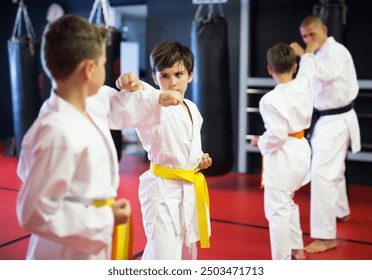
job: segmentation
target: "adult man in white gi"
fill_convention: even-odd
[[[314,80],[314,114],[318,114],[320,118],[316,123],[311,137],[312,157],[311,174],[312,178],[311,187],[311,237],[317,239],[304,248],[309,252],[322,252],[337,247],[336,232],[336,216],[342,220],[349,220],[350,212],[347,194],[345,174],[345,159],[351,141],[351,149],[353,153],[360,151],[360,134],[358,120],[352,104],[357,95],[359,90],[356,73],[352,57],[348,50],[341,44],[335,41],[333,37],[327,35],[327,28],[319,16],[307,16],[300,25],[300,32],[305,44],[315,40],[321,46],[316,55],[316,72]],[[304,53],[301,48],[295,53],[300,56]]]

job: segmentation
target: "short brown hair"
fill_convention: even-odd
[[[267,51],[267,62],[273,69],[276,73],[285,73],[290,72],[293,66],[296,62],[296,55],[294,51],[288,44],[282,43],[277,43]]]
[[[320,26],[325,26],[325,24],[321,18],[321,17],[314,15],[310,15],[306,17],[301,21],[300,27],[304,27],[309,26],[309,25],[314,23]]]
[[[193,72],[194,62],[194,56],[191,50],[186,46],[178,42],[166,40],[161,42],[155,46],[150,56],[150,61],[152,73],[163,70],[163,69],[172,67],[176,63],[182,62],[187,70],[188,74],[190,74]]]
[[[44,69],[48,74],[52,78],[59,80],[68,78],[80,62],[86,59],[92,59],[97,62],[102,52],[102,47],[105,43],[109,33],[108,29],[102,26],[90,24],[88,20],[82,17],[70,15],[66,15],[47,25],[44,31],[41,46],[41,57]]]

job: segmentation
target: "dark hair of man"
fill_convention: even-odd
[[[296,62],[296,56],[292,48],[287,44],[281,43],[277,43],[279,44],[276,44],[267,51],[267,62],[277,74],[290,72],[293,66]]]
[[[64,80],[72,73],[80,62],[86,59],[92,59],[97,63],[109,33],[108,29],[103,26],[93,25],[86,19],[82,17],[70,15],[66,15],[47,25],[43,34],[41,48],[41,58],[44,69],[50,77],[59,80]]]
[[[178,42],[166,40],[161,42],[155,46],[150,56],[150,62],[152,73],[158,72],[166,68],[171,68],[174,64],[182,62],[186,69],[189,75],[193,72],[194,62],[194,56],[191,50],[186,46]]]

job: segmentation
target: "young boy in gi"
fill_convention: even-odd
[[[192,81],[193,76],[194,56],[189,48],[177,42],[169,41],[163,41],[153,48],[150,58],[153,79],[156,85],[162,90],[176,90],[183,101],[179,105],[165,108],[160,107],[145,124],[137,123],[136,130],[151,163],[150,169],[140,176],[139,195],[144,226],[147,242],[142,259],[163,260],[196,259],[197,252],[196,243],[199,239],[202,247],[209,247],[209,240],[210,230],[208,192],[206,185],[202,185],[204,177],[198,171],[209,167],[213,161],[208,154],[202,152],[200,131],[203,120],[195,104],[184,97],[188,84]],[[117,88],[135,89],[150,88],[148,84],[140,84],[135,76],[128,74],[120,76],[117,82]],[[133,87],[129,86],[133,83]]]
[[[275,88],[263,96],[259,104],[260,113],[263,119],[266,131],[260,136],[256,136],[251,140],[252,146],[258,146],[263,157],[263,165],[262,184],[264,188],[264,205],[265,215],[269,223],[270,238],[272,259],[277,260],[290,260],[292,256],[297,259],[305,259],[299,210],[293,199],[295,192],[310,181],[310,167],[311,153],[309,143],[304,137],[304,130],[310,126],[312,111],[312,81],[315,59],[311,52],[315,51],[316,45],[309,45],[307,49],[308,54],[302,56],[299,70],[296,79],[292,80],[297,67],[295,53],[288,44],[278,43],[267,51],[268,71],[277,84]]]
[[[107,28],[91,25],[86,19],[75,16],[63,16],[46,27],[42,41],[42,64],[54,83],[50,98],[43,104],[38,117],[24,137],[18,167],[18,174],[23,183],[17,201],[17,215],[21,226],[32,233],[27,253],[27,259],[103,259],[118,258],[116,248],[112,248],[113,234],[119,226],[128,221],[131,211],[130,202],[123,198],[114,201],[119,183],[119,173],[116,150],[109,129],[125,127],[129,108],[134,107],[133,102],[126,102],[127,98],[139,100],[136,104],[142,108],[138,118],[147,118],[147,114],[160,104],[167,105],[179,104],[180,99],[177,92],[156,92],[150,95],[144,92],[118,94],[114,88],[102,87],[105,79],[105,42],[108,32]]]

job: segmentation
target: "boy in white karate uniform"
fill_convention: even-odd
[[[178,104],[180,100],[177,91],[150,94],[146,92],[128,93],[118,94],[116,90],[106,87],[101,87],[105,79],[105,41],[108,35],[107,28],[91,25],[86,19],[76,16],[64,16],[47,26],[42,39],[42,60],[44,68],[53,81],[54,88],[49,99],[45,101],[37,118],[25,136],[22,145],[18,168],[18,174],[23,183],[17,201],[17,214],[20,225],[32,233],[26,259],[102,259],[121,258],[116,253],[118,248],[112,248],[113,235],[120,226],[128,221],[131,211],[129,201],[122,198],[115,201],[119,180],[119,173],[116,150],[109,129],[114,128],[125,127],[130,107],[139,106],[138,118],[147,118],[147,113],[157,106]],[[138,100],[135,105],[131,102],[127,102],[127,98]]]
[[[160,107],[146,123],[135,123],[136,130],[151,163],[150,169],[140,176],[139,196],[144,226],[147,242],[142,259],[165,260],[196,259],[197,252],[196,243],[199,239],[202,247],[209,247],[210,224],[209,217],[209,203],[207,186],[202,184],[203,178],[199,170],[207,168],[211,165],[212,161],[208,154],[202,152],[200,131],[203,120],[195,104],[184,97],[188,84],[192,81],[193,76],[194,56],[189,48],[177,42],[163,41],[153,48],[150,58],[153,81],[163,90],[176,90],[183,101],[179,105],[165,108]],[[117,81],[118,88],[133,89],[152,88],[148,85],[140,82],[132,75],[123,75]],[[195,178],[197,182],[193,182]]]
[[[297,67],[295,53],[288,44],[278,43],[267,51],[268,73],[273,77],[277,84],[275,88],[263,96],[259,104],[260,113],[263,119],[266,131],[260,136],[255,136],[251,142],[253,146],[258,146],[263,157],[262,185],[264,186],[264,203],[265,215],[269,223],[271,250],[272,260],[290,260],[292,256],[297,259],[305,259],[300,221],[299,207],[293,200],[295,192],[310,181],[310,163],[311,153],[309,143],[304,137],[304,130],[310,126],[312,111],[312,80],[315,62],[313,53],[317,45],[309,45],[307,50],[308,54],[304,55],[300,62],[300,67],[296,79],[292,79]]]

